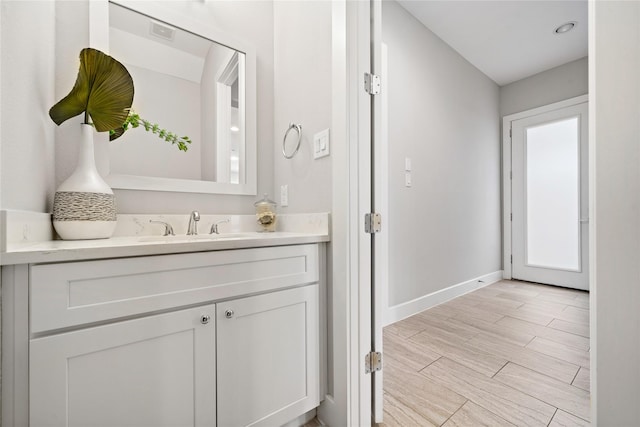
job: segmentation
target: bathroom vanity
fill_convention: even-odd
[[[205,426],[284,425],[317,407],[324,393],[323,369],[325,243],[329,233],[283,233],[247,233],[201,239],[167,240],[119,237],[101,241],[71,242],[44,242],[2,253],[2,318],[3,340],[2,386],[3,425],[102,425]]]

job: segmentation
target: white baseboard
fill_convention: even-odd
[[[499,281],[503,279],[503,271],[500,270],[457,284],[407,302],[389,307],[383,315],[383,320],[384,326],[394,323],[437,305],[475,290]]]
[[[317,409],[317,416],[319,420],[322,425],[335,426],[345,425],[345,420],[340,418],[341,407],[335,402],[332,396],[326,394],[325,398]]]
[[[314,419],[316,416],[316,409],[314,409],[298,417],[283,425],[282,427],[298,427],[303,426],[307,423]]]

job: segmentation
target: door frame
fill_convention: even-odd
[[[503,191],[502,203],[503,211],[502,215],[503,225],[503,279],[512,279],[512,224],[511,220],[512,206],[512,183],[511,179],[512,161],[512,152],[511,127],[513,121],[549,112],[583,103],[588,102],[589,95],[585,94],[580,96],[513,114],[507,115],[502,118],[502,125],[503,129],[502,140],[502,169]]]
[[[324,399],[317,411],[318,416],[326,425],[371,426],[372,376],[365,373],[365,357],[371,348],[371,236],[364,231],[364,213],[371,211],[371,96],[364,91],[363,74],[370,71],[371,49],[371,9],[373,0],[362,2],[339,0],[331,3],[332,15],[332,109],[331,118],[332,140],[332,192],[331,239],[328,254],[330,292],[328,296],[332,310],[328,314],[332,321],[328,333],[331,367],[328,374],[330,386]]]

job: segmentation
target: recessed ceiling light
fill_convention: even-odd
[[[239,130],[240,130],[238,126],[233,125],[233,126],[230,127],[230,130],[233,132],[239,132]]]
[[[554,30],[555,34],[562,34],[568,32],[574,28],[577,24],[577,22],[573,21],[572,21],[561,25]]]

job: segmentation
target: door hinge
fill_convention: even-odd
[[[513,221],[513,215],[511,212],[510,216],[510,220]]]
[[[365,232],[371,234],[377,233],[381,231],[381,215],[378,213],[366,213],[365,216]]]
[[[510,263],[513,264],[513,255],[511,255],[510,258]]]
[[[511,139],[512,135],[512,128],[510,128],[509,131],[509,136]]]
[[[364,75],[364,87],[366,92],[371,95],[379,95],[381,88],[381,81],[379,76],[374,74],[366,73]]]
[[[380,371],[382,368],[382,356],[381,352],[369,352],[365,357],[365,373],[371,373],[376,371]]]

